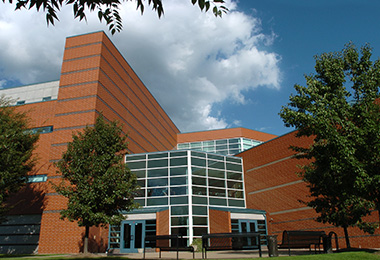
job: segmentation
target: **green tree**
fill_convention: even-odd
[[[59,20],[57,13],[63,5],[67,5],[72,6],[74,18],[79,18],[79,20],[86,20],[87,12],[97,11],[99,20],[102,21],[104,20],[109,27],[110,33],[120,32],[122,29],[122,19],[119,14],[118,10],[124,1],[135,1],[139,10],[143,13],[145,8],[144,0],[126,0],[122,1],[118,0],[69,0],[65,1],[61,0],[16,0],[16,11],[23,8],[28,9],[35,9],[39,12],[41,10],[46,13],[46,22],[53,25],[55,21]],[[223,5],[225,0],[191,0],[193,6],[197,4],[202,11],[207,11],[212,7],[213,15],[221,17],[222,13],[226,13],[229,10]],[[149,6],[152,6],[152,9],[157,12],[157,14],[160,18],[164,13],[163,0],[147,0]],[[8,2],[12,4],[14,0],[1,0],[5,3]]]
[[[11,101],[3,97],[0,97],[0,170],[0,220],[2,220],[7,211],[4,203],[11,193],[17,192],[26,182],[27,175],[34,167],[36,160],[33,154],[39,135],[29,131],[29,120],[26,114],[21,112],[16,111],[15,107],[9,105]]]
[[[309,147],[292,147],[297,153],[297,158],[305,158],[310,159],[310,163],[304,166],[301,175],[310,189],[311,199],[307,204],[315,209],[319,216],[316,220],[344,228],[347,247],[350,247],[349,238],[347,228],[351,226],[357,226],[367,232],[374,232],[374,226],[370,223],[365,223],[362,218],[370,213],[374,206],[379,210],[379,173],[380,135],[379,106],[377,101],[379,97],[380,75],[380,61],[371,62],[371,55],[372,51],[368,44],[362,47],[360,53],[351,42],[340,52],[322,54],[316,57],[315,75],[305,76],[307,87],[295,85],[296,95],[290,95],[290,103],[283,107],[280,114],[286,126],[296,128],[298,137],[305,136],[314,137],[314,143]]]
[[[84,247],[84,252],[88,253],[88,240],[89,230],[91,226],[95,226],[120,223],[123,218],[120,210],[130,210],[136,207],[133,199],[137,184],[136,178],[123,162],[127,147],[126,140],[126,136],[122,134],[122,128],[115,122],[107,123],[103,116],[99,116],[96,120],[94,127],[86,127],[83,132],[79,132],[73,135],[73,141],[68,144],[67,150],[63,155],[62,159],[56,164],[63,177],[63,181],[58,185],[53,185],[58,193],[68,198],[67,209],[61,211],[61,219],[67,218],[70,221],[78,221],[78,226],[85,226]]]

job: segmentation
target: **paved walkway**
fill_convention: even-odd
[[[252,258],[259,258],[259,252],[255,250],[256,251],[251,251],[211,251],[207,252],[207,259],[231,259]],[[177,252],[167,252],[165,251],[161,253],[161,259],[177,259]],[[143,259],[143,253],[130,253],[121,255],[131,259]],[[179,259],[193,259],[193,255],[191,252],[181,251],[179,253]],[[159,259],[159,252],[146,252],[145,259]],[[292,250],[291,255],[301,255],[310,254],[309,250]],[[288,250],[279,250],[279,256],[288,256]],[[268,252],[266,248],[262,250],[262,257],[266,258],[269,257]],[[195,252],[195,259],[202,259],[202,252]]]

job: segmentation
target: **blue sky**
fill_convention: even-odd
[[[213,17],[212,13],[204,14],[190,4],[190,0],[164,0],[165,16],[160,19],[147,8],[143,16],[136,11],[134,2],[124,3],[121,12],[124,23],[124,30],[118,34],[110,37],[132,67],[177,125],[184,132],[229,127],[244,127],[279,135],[293,130],[285,127],[278,114],[282,106],[286,104],[295,84],[306,84],[303,75],[313,73],[314,69],[314,55],[343,49],[344,45],[351,41],[359,47],[368,42],[374,48],[373,57],[377,59],[380,55],[380,37],[378,32],[380,27],[380,1],[372,0],[243,0],[237,1],[227,0],[227,4],[231,11],[221,19]],[[65,38],[69,36],[101,30],[107,31],[106,27],[97,21],[96,15],[90,15],[87,22],[73,21],[71,9],[65,8],[59,13],[60,21],[54,26],[47,27],[43,14],[30,11],[14,11],[12,6],[0,3],[0,68],[0,88],[59,79],[60,68]]]
[[[359,47],[369,42],[373,49],[373,59],[380,58],[380,36],[378,32],[380,27],[380,1],[370,0],[320,0],[316,1],[304,0],[262,0],[258,1],[246,0],[241,0],[238,9],[260,18],[262,25],[263,32],[268,34],[272,32],[276,34],[276,38],[269,48],[281,56],[281,61],[279,65],[282,75],[281,87],[278,91],[265,88],[254,90],[247,94],[256,100],[258,104],[255,108],[249,109],[252,113],[247,113],[242,121],[247,123],[247,127],[254,128],[256,123],[252,118],[257,118],[263,127],[268,127],[268,132],[279,135],[286,133],[291,129],[284,127],[282,121],[277,115],[283,105],[287,104],[289,96],[293,91],[294,83],[305,85],[304,75],[314,73],[314,55],[325,52],[338,51],[342,50],[345,44],[351,41]]]

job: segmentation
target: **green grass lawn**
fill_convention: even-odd
[[[357,252],[347,252],[328,254],[303,255],[297,256],[281,256],[280,259],[289,260],[299,260],[303,259],[312,260],[320,260],[324,259],[333,260],[349,260],[353,259],[374,260],[380,260],[380,251],[376,251],[370,252],[360,251]],[[0,255],[1,260],[13,260],[17,259],[28,260],[79,260],[85,259],[104,260],[125,260],[129,258],[118,256],[103,257],[91,256],[86,256],[74,255],[72,256],[54,255],[18,256],[4,255]],[[243,258],[241,260],[259,259],[257,258]],[[232,259],[235,260],[240,260],[238,259]],[[211,260],[216,260],[215,258]],[[226,258],[222,260],[227,260]],[[162,258],[163,260],[166,258]]]

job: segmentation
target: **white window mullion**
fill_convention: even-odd
[[[192,166],[191,159],[191,151],[187,151],[187,159],[188,175],[187,173],[188,179],[188,204],[189,210],[188,221],[189,239],[189,246],[193,241],[193,220],[192,201],[192,175],[191,164]]]

